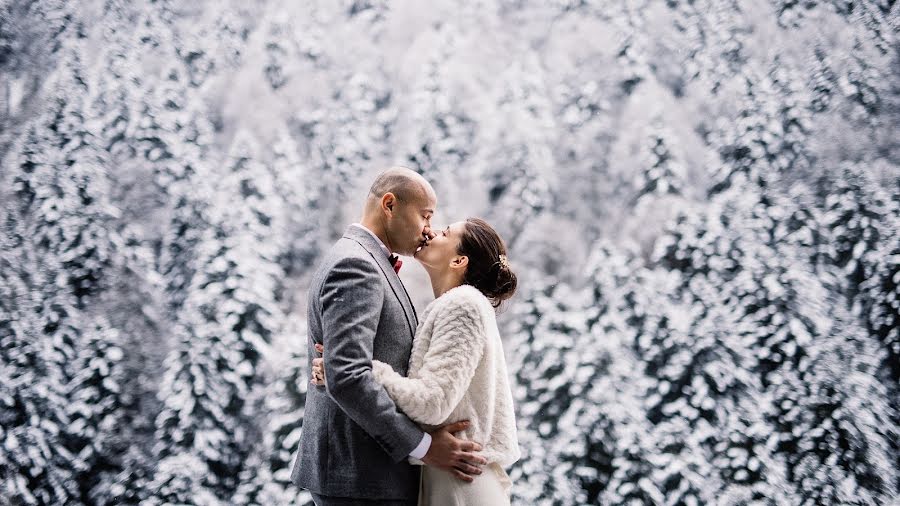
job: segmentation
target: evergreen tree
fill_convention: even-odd
[[[289,347],[290,351],[278,360],[276,369],[278,373],[270,384],[264,389],[258,403],[261,412],[266,413],[267,422],[263,427],[262,451],[254,453],[244,471],[240,487],[233,500],[238,504],[257,505],[277,504],[282,505],[312,506],[312,500],[308,493],[300,491],[290,478],[297,452],[304,416],[305,397],[309,382],[306,368],[305,335],[288,335],[292,342],[302,344]]]
[[[159,411],[159,404],[155,397],[157,385],[157,369],[161,365],[165,351],[161,345],[160,332],[161,308],[165,308],[164,281],[156,274],[154,256],[143,234],[127,226],[122,232],[124,247],[122,251],[123,269],[103,296],[100,305],[108,311],[110,323],[119,332],[122,349],[126,351],[122,364],[123,369],[121,390],[127,394],[130,403],[121,410],[122,424],[116,428],[115,451],[122,463],[119,467],[99,475],[97,485],[92,489],[90,504],[138,504],[144,496],[144,485],[151,476],[153,467],[151,450],[155,416]]]
[[[544,211],[553,206],[555,181],[551,179],[552,153],[548,144],[552,138],[551,105],[547,99],[541,78],[542,70],[535,58],[528,55],[525,64],[514,63],[499,79],[502,87],[499,93],[498,113],[502,119],[503,127],[493,131],[486,142],[491,148],[486,155],[487,167],[484,177],[488,186],[489,203],[492,209],[489,217],[504,225],[501,229],[509,246],[513,247],[529,223]]]
[[[266,83],[276,92],[289,92],[299,83],[306,72],[327,69],[333,63],[323,47],[327,36],[320,21],[322,8],[314,3],[310,5],[305,5],[300,16],[289,11],[293,5],[289,2],[274,2],[267,7],[260,31],[264,32],[263,40],[265,56],[262,71]]]
[[[879,247],[874,258],[878,259],[868,266],[864,281],[860,286],[861,298],[864,302],[860,308],[863,320],[869,332],[882,343],[886,353],[883,369],[887,374],[887,385],[900,385],[900,273],[900,256],[900,241],[897,237],[897,232],[900,228],[895,219],[895,224],[891,227],[892,233]]]
[[[890,442],[896,438],[896,429],[889,422],[892,413],[883,386],[878,383],[875,374],[880,359],[877,345],[856,327],[849,315],[837,305],[831,309],[840,317],[818,339],[818,346],[811,349],[811,355],[791,374],[779,374],[773,388],[773,405],[767,416],[777,416],[773,422],[780,436],[774,451],[785,459],[791,484],[794,488],[798,503],[809,504],[833,503],[880,504],[893,494],[892,487],[896,480],[896,472],[892,464]]]
[[[71,451],[61,443],[59,434],[70,424],[66,410],[66,378],[50,359],[51,342],[44,329],[50,330],[60,318],[59,309],[43,302],[39,290],[31,283],[49,284],[35,259],[13,254],[4,248],[0,257],[0,363],[0,378],[4,386],[0,395],[0,434],[3,440],[0,455],[0,493],[6,498],[30,505],[72,502],[79,504],[80,495]]]
[[[559,501],[575,502],[581,494],[572,473],[578,462],[568,462],[556,454],[557,444],[546,444],[556,438],[568,438],[571,434],[560,434],[563,415],[573,401],[582,401],[576,397],[585,384],[568,381],[579,372],[575,339],[585,331],[585,322],[579,320],[577,311],[568,309],[570,304],[578,308],[576,296],[563,285],[554,286],[547,283],[543,291],[535,290],[516,313],[517,328],[512,329],[511,349],[515,351],[511,369],[515,372],[515,397],[522,455],[509,474],[514,484],[515,501],[523,501],[533,504],[563,504]],[[548,473],[556,473],[554,481]],[[571,428],[567,424],[562,430]]]
[[[707,503],[716,501],[716,494],[725,489],[734,500],[758,501],[765,498],[776,499],[784,478],[779,463],[771,461],[766,446],[768,430],[759,414],[759,406],[765,399],[756,370],[753,324],[741,320],[740,311],[705,275],[695,275],[682,292],[674,292],[677,303],[658,303],[648,308],[657,323],[641,332],[639,355],[646,360],[647,374],[655,380],[655,387],[645,402],[646,415],[655,426],[647,440],[656,443],[655,454],[655,482],[662,483],[668,503]]]
[[[454,59],[460,46],[464,41],[465,34],[453,23],[445,23],[417,43],[416,52],[425,54],[423,65],[416,75],[411,94],[408,117],[409,124],[398,133],[406,163],[431,181],[440,193],[441,214],[459,216],[463,211],[458,207],[462,201],[472,197],[471,182],[478,180],[480,173],[479,161],[475,153],[477,149],[478,121],[460,100],[454,85],[461,78],[447,71],[446,61]]]
[[[281,275],[277,261],[281,244],[276,238],[283,236],[282,219],[270,206],[274,205],[274,190],[268,168],[255,161],[256,151],[251,139],[242,136],[236,141],[229,169],[213,189],[216,199],[210,207],[197,251],[197,270],[192,279],[187,298],[177,317],[176,342],[166,361],[166,374],[158,395],[164,406],[156,421],[157,431],[154,452],[159,461],[157,472],[148,487],[152,494],[150,504],[197,500],[205,505],[230,500],[239,483],[239,476],[252,446],[257,443],[259,436],[247,403],[253,389],[259,387],[261,379],[258,368],[280,316],[278,304]]]
[[[124,388],[133,401],[123,413],[125,422],[118,432],[121,469],[100,475],[99,483],[92,494],[92,503],[103,504],[109,502],[137,504],[148,497],[146,486],[153,476],[154,419],[162,407],[156,397],[171,324],[164,316],[175,298],[183,295],[173,290],[173,275],[166,279],[156,271],[171,273],[180,266],[187,277],[188,254],[182,252],[180,262],[160,261],[158,253],[166,233],[163,228],[168,220],[170,195],[183,195],[187,183],[183,180],[194,171],[199,146],[209,140],[198,133],[206,125],[204,117],[184,99],[186,85],[178,80],[177,67],[164,67],[160,70],[167,78],[161,84],[152,72],[147,72],[149,62],[162,53],[176,62],[166,36],[171,28],[163,22],[159,10],[127,5],[118,5],[107,10],[102,22],[104,47],[100,61],[106,65],[91,78],[99,92],[92,94],[91,107],[98,118],[93,127],[98,145],[106,149],[110,166],[120,169],[111,174],[110,197],[121,203],[121,223],[116,227],[123,238],[123,266],[113,285],[104,292],[102,304],[115,327],[120,329],[127,354],[124,363],[126,370]]]
[[[34,324],[30,331],[44,364],[35,366],[47,376],[48,385],[35,384],[39,397],[56,398],[58,403],[40,403],[50,424],[59,424],[45,444],[60,448],[60,455],[34,461],[27,473],[41,484],[23,488],[21,471],[15,467],[4,472],[14,496],[28,503],[51,502],[83,503],[89,500],[101,476],[122,468],[118,453],[122,443],[114,435],[124,418],[130,395],[121,389],[124,378],[122,366],[123,353],[120,336],[103,315],[90,313],[90,301],[109,286],[120,266],[121,240],[110,225],[119,213],[107,200],[109,191],[103,152],[95,148],[96,141],[85,127],[93,118],[79,97],[89,90],[74,46],[63,55],[67,63],[55,73],[46,97],[55,105],[33,121],[14,161],[20,168],[11,182],[15,190],[9,210],[20,252],[31,252],[19,258],[17,276],[24,283],[17,283],[21,302],[36,297],[27,307],[36,313],[21,318]],[[23,403],[13,402],[21,416],[29,410],[35,396],[23,393]],[[14,433],[32,423],[19,417],[17,424],[6,426]],[[37,439],[23,447],[34,458],[30,448],[41,439],[40,434],[25,430]],[[12,343],[27,336],[6,336]],[[19,353],[11,351],[14,361]]]
[[[637,361],[628,348],[631,335],[623,317],[620,295],[632,267],[622,255],[612,253],[608,247],[598,245],[590,262],[593,281],[592,290],[573,292],[564,285],[547,283],[544,290],[534,292],[516,314],[512,345],[518,388],[515,392],[520,423],[520,443],[523,449],[523,459],[512,470],[517,499],[532,504],[595,504],[617,470],[613,463],[622,458],[617,442],[638,427],[647,426],[640,416],[642,377],[636,367]]]
[[[317,222],[309,217],[317,206],[312,193],[313,185],[310,180],[310,168],[302,157],[299,143],[286,131],[281,131],[273,147],[272,173],[274,178],[274,189],[284,206],[284,214],[287,248],[280,262],[285,272],[289,276],[295,272],[301,272],[311,267],[315,259],[324,247],[326,238],[316,226]]]
[[[752,62],[748,49],[760,42],[753,39],[752,23],[743,13],[740,2],[734,1],[688,1],[674,0],[665,2],[670,11],[665,16],[671,16],[672,24],[680,34],[682,50],[665,56],[682,60],[684,89],[691,85],[703,90],[703,95],[723,105],[732,105],[726,103],[728,85],[745,70]],[[676,87],[676,95],[681,94]]]
[[[396,109],[382,73],[368,74],[361,72],[348,73],[342,70],[329,81],[334,91],[328,101],[309,112],[309,116],[302,118],[302,126],[307,136],[307,169],[317,177],[308,179],[305,189],[309,196],[310,209],[306,216],[317,236],[309,239],[318,248],[328,247],[343,229],[336,229],[336,225],[355,219],[344,217],[345,203],[358,198],[357,189],[364,192],[369,188],[357,188],[361,182],[369,178],[365,175],[376,168],[373,161],[387,158],[385,151],[391,127],[395,121]]]
[[[896,427],[900,418],[900,403],[896,402],[900,379],[900,342],[896,322],[900,321],[897,302],[896,254],[900,227],[900,207],[875,180],[868,165],[847,163],[833,179],[825,179],[821,181],[825,212],[822,226],[827,248],[821,261],[827,268],[836,269],[834,276],[837,280],[835,289],[843,295],[855,321],[859,321],[862,327],[857,332],[865,332],[880,344],[882,360],[876,369],[876,375],[885,385],[892,423]],[[900,460],[900,446],[893,437],[890,442],[895,464]],[[886,490],[899,490],[900,484],[896,479],[892,485],[889,479],[885,485]]]
[[[861,285],[865,280],[869,265],[875,262],[876,249],[892,236],[896,220],[900,213],[897,209],[890,209],[890,198],[867,173],[868,167],[860,164],[845,164],[832,180],[823,183],[824,207],[823,227],[827,235],[828,250],[823,260],[836,267],[846,279],[846,296],[851,303],[857,301]]]
[[[808,153],[804,148],[809,129],[810,117],[806,106],[810,101],[799,82],[799,77],[776,59],[766,73],[761,75],[752,68],[740,76],[743,90],[742,102],[735,118],[720,118],[710,136],[711,144],[719,154],[722,163],[712,176],[713,181],[709,188],[710,196],[722,191],[744,179],[764,188],[773,180],[794,171],[801,172],[809,167]]]
[[[658,492],[657,486],[644,483],[631,483],[631,490],[620,489],[619,476],[634,476],[631,471],[641,471],[631,466],[643,456],[635,453],[643,439],[637,434],[648,434],[650,427],[643,408],[647,391],[651,386],[650,379],[641,371],[639,358],[634,352],[635,332],[629,323],[630,313],[627,299],[634,287],[634,280],[640,271],[631,251],[619,251],[598,240],[587,263],[592,296],[585,312],[589,327],[588,342],[580,343],[579,350],[599,349],[596,358],[592,353],[581,354],[581,368],[596,367],[595,377],[588,383],[587,402],[578,419],[577,427],[593,427],[586,439],[587,448],[571,445],[560,453],[588,456],[585,467],[578,475],[587,500],[592,503],[622,500],[618,494],[646,500]],[[568,432],[574,436],[579,433],[577,429]],[[579,434],[577,440],[585,437]]]
[[[717,277],[722,293],[701,299],[729,301],[752,342],[749,347],[757,363],[748,369],[758,374],[763,390],[771,400],[765,416],[774,433],[767,444],[776,470],[782,468],[794,502],[816,497],[828,501],[843,501],[852,496],[861,498],[862,503],[876,503],[884,498],[889,489],[870,475],[891,475],[883,468],[890,455],[889,436],[872,428],[858,427],[851,430],[852,435],[843,435],[838,425],[813,417],[808,423],[821,424],[823,441],[805,461],[800,455],[805,430],[797,430],[795,420],[801,412],[822,415],[825,404],[841,413],[836,404],[845,405],[859,417],[868,414],[890,421],[893,412],[889,406],[877,403],[871,407],[847,403],[833,393],[814,407],[793,408],[809,402],[802,389],[813,388],[808,369],[829,346],[848,347],[868,347],[861,370],[876,371],[869,338],[858,339],[858,332],[833,332],[828,314],[840,314],[837,299],[828,292],[840,284],[826,271],[815,272],[815,241],[809,242],[817,223],[803,223],[805,215],[791,209],[798,205],[790,199],[779,198],[777,189],[751,191],[752,185],[726,190],[716,200],[727,202],[729,230],[737,234],[721,244],[732,244],[733,271],[726,277]],[[703,254],[713,254],[717,249],[705,247],[707,233],[701,229],[667,243],[669,248],[661,257],[663,263],[691,277],[687,285],[693,291],[700,276],[708,276],[715,264]],[[844,380],[838,370],[822,366],[816,380],[831,386]],[[859,396],[868,399],[885,399],[884,393],[875,393],[871,378],[857,385],[868,392]],[[860,465],[860,452],[872,451],[870,465]],[[844,329],[854,319],[845,314],[841,319]],[[848,443],[859,450],[849,454],[844,450]],[[769,474],[767,486],[778,485]],[[737,324],[726,324],[722,328],[739,328]],[[811,474],[811,467],[826,471]]]
[[[900,396],[898,392],[900,388],[900,335],[900,270],[900,242],[896,237],[896,231],[900,229],[900,224],[893,227],[895,237],[887,241],[880,249],[877,263],[871,266],[871,270],[861,288],[865,295],[866,302],[862,309],[863,321],[870,334],[881,342],[884,353],[878,376],[886,387],[888,400],[892,415],[891,425],[895,432],[900,425]],[[894,469],[900,468],[900,438],[895,437],[889,440]],[[900,478],[895,477],[893,484],[886,480],[887,490],[900,491]]]
[[[617,100],[618,96],[609,96],[602,80],[588,77],[573,69],[554,90],[553,99],[559,132],[568,140],[556,146],[554,154],[555,161],[567,167],[566,176],[571,183],[567,192],[573,197],[557,201],[561,215],[574,216],[592,215],[595,219],[583,224],[586,237],[593,238],[602,233],[602,229],[612,221],[609,217],[610,210],[604,203],[616,201],[627,182],[613,175],[618,164],[611,161],[610,150],[619,129],[616,125],[627,100]]]
[[[657,197],[669,195],[682,195],[684,191],[685,181],[684,169],[672,155],[667,139],[671,135],[660,127],[656,127],[648,137],[646,144],[645,164],[635,183],[636,192],[635,201],[645,200],[649,196]]]

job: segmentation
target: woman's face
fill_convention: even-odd
[[[464,230],[465,223],[461,221],[452,224],[441,230],[434,230],[436,236],[424,247],[414,254],[414,258],[428,269],[439,270],[449,269],[453,261],[459,256],[458,251],[460,243],[460,239]]]

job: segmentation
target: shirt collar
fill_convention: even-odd
[[[350,226],[355,226],[360,228],[370,234],[376,241],[383,251],[387,257],[391,257],[392,253],[376,234],[366,227],[360,223],[354,223]]]

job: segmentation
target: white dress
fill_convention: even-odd
[[[401,376],[385,363],[373,360],[373,373],[402,411],[426,430],[461,420],[470,420],[470,427],[460,434],[460,438],[477,442],[483,446],[481,454],[489,461],[472,483],[466,483],[444,471],[427,466],[423,469],[419,505],[509,505],[511,483],[504,469],[520,458],[513,403],[502,345],[496,323],[494,309],[487,298],[473,286],[463,285],[448,291],[427,306],[422,316],[413,344],[407,377]],[[410,459],[412,463],[423,464],[415,459]]]

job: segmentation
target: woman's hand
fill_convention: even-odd
[[[312,376],[311,383],[316,386],[325,386],[325,378],[324,361],[323,357],[313,358],[312,367]],[[324,355],[324,347],[320,344],[315,344],[315,348],[318,353]]]

